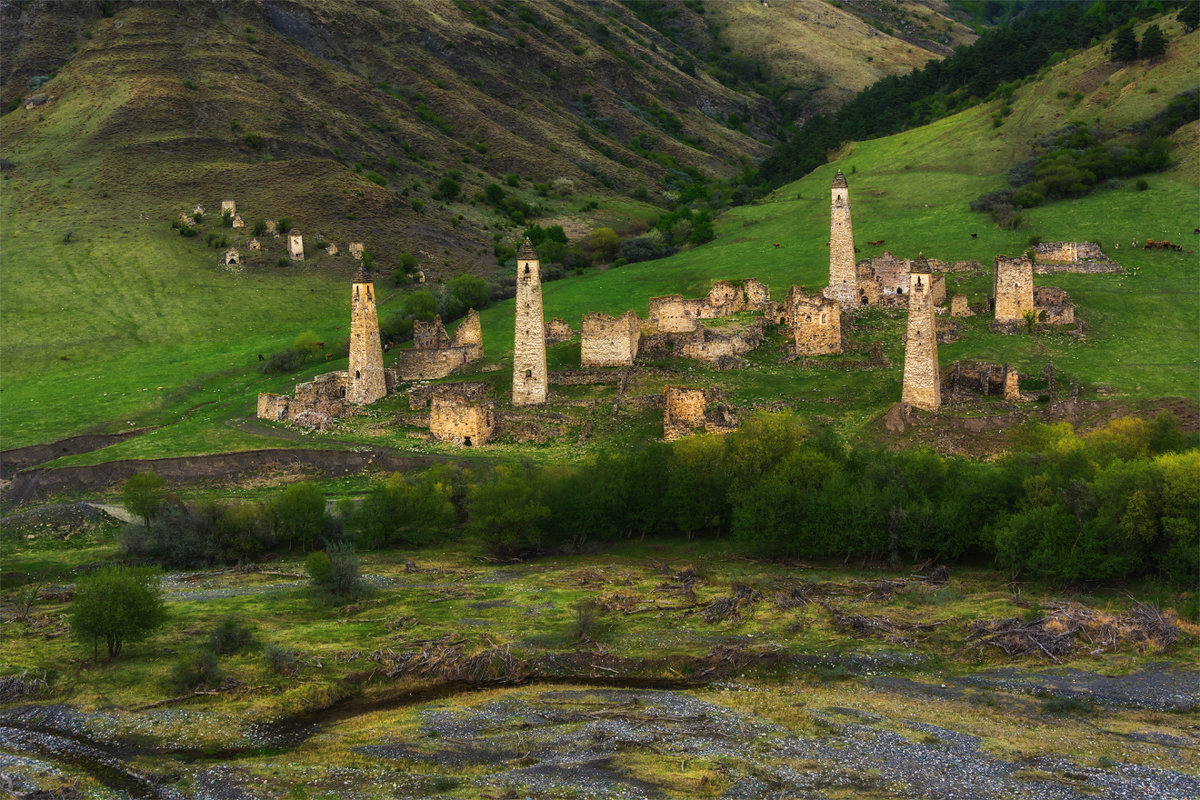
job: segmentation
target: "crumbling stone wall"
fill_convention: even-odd
[[[670,333],[691,332],[696,328],[700,302],[696,300],[687,301],[680,295],[665,296],[650,298],[648,320],[649,325],[659,332]]]
[[[334,242],[330,242],[325,249],[326,253],[331,256],[337,255],[339,251],[337,246]]]
[[[712,405],[713,396],[711,391],[700,388],[667,386],[661,399],[664,415],[664,440],[673,441],[685,436],[701,431],[716,433],[726,433],[737,428],[738,420],[729,406],[722,404]]]
[[[256,251],[261,251],[261,244],[257,238],[251,238],[247,243],[248,249]]]
[[[434,388],[430,403],[430,435],[434,440],[452,443],[461,446],[481,446],[492,438],[496,424],[494,403],[489,399],[478,397],[474,390],[460,391],[456,384],[444,384]]]
[[[941,404],[940,381],[932,296],[930,281],[932,276],[924,259],[920,257],[913,262],[910,275],[908,320],[902,394],[901,401],[916,407],[931,411],[937,409]]]
[[[540,281],[540,261],[531,241],[527,238],[518,251],[515,308],[515,336],[513,362],[513,405],[538,405],[545,402],[548,390],[545,345],[545,323],[543,315]]]
[[[970,308],[966,295],[955,295],[951,298],[950,309],[951,316],[958,317],[967,317],[974,316],[974,312]]]
[[[304,253],[303,238],[301,232],[297,230],[291,230],[288,235],[287,245],[289,255],[292,260],[304,260]]]
[[[575,337],[575,332],[566,321],[559,318],[556,318],[546,325],[545,335],[546,345],[548,346],[568,341]]]
[[[993,294],[996,321],[1002,323],[1022,321],[1024,312],[1034,308],[1033,295],[1032,262],[1025,257],[1011,258],[996,255],[995,264]]]
[[[357,405],[367,405],[375,402],[386,395],[386,379],[384,373],[382,348],[379,330],[373,284],[361,268],[354,278],[352,285],[350,347],[346,395],[348,402]]]
[[[585,314],[582,319],[581,334],[581,363],[583,367],[631,366],[638,353],[640,334],[640,322],[634,311],[629,311],[617,318],[599,313]]]
[[[1035,245],[1035,255],[1037,261],[1058,262],[1075,262],[1085,260],[1108,260],[1097,243],[1089,242],[1044,242]]]
[[[1033,292],[1033,304],[1039,315],[1039,322],[1055,325],[1071,325],[1075,323],[1074,306],[1067,292],[1057,287],[1034,287]]]
[[[221,200],[221,215],[223,216],[227,213],[231,215],[231,216],[237,214],[236,203],[234,200]]]
[[[289,421],[307,428],[328,430],[336,419],[353,415],[356,410],[346,401],[347,383],[347,371],[337,371],[316,376],[313,380],[295,385],[294,397],[276,394],[264,393],[259,395],[257,405],[257,417],[275,421]]]
[[[436,392],[450,392],[464,402],[474,403],[482,400],[489,396],[492,390],[492,384],[482,381],[461,382],[418,386],[410,388],[407,393],[410,408],[415,410],[426,408]]]
[[[240,266],[242,262],[239,251],[235,248],[230,248],[225,253],[223,257],[223,262],[225,266]]]
[[[833,180],[831,190],[829,276],[829,283],[825,291],[825,296],[839,303],[843,310],[852,310],[860,301],[857,286],[857,272],[855,266],[854,248],[848,187],[844,174],[839,169]]]
[[[791,331],[793,350],[797,355],[819,355],[842,352],[842,343],[840,322],[841,306],[834,300],[818,295],[809,295],[793,284],[785,302],[786,323]]]
[[[987,396],[1004,397],[1008,399],[1019,399],[1019,377],[1017,371],[1010,369],[1008,364],[964,360],[955,362],[943,377],[942,384],[943,395],[949,399],[961,399],[976,396]]]
[[[348,246],[349,251],[352,257],[358,260],[362,260],[363,248],[362,242],[350,242]]]
[[[414,319],[413,348],[398,351],[396,369],[400,380],[430,380],[444,377],[483,357],[481,322],[477,311],[472,309],[456,331],[453,338],[447,335],[439,317],[428,323]]]

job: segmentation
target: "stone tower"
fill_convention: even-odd
[[[381,342],[379,332],[373,283],[360,266],[353,279],[350,348],[346,387],[346,401],[356,405],[367,405],[373,403],[386,395],[386,389]]]
[[[547,372],[545,346],[545,336],[540,279],[540,265],[538,254],[527,237],[517,254],[517,276],[515,306],[515,338],[513,360],[513,396],[512,401],[514,405],[537,405],[545,402],[547,395]]]
[[[902,397],[902,401],[918,408],[933,411],[940,406],[940,377],[937,352],[936,331],[931,290],[932,276],[928,263],[922,255],[912,262],[910,274],[909,306]]]
[[[843,310],[852,310],[855,306],[857,291],[856,269],[847,180],[839,169],[832,183],[830,238],[829,284],[824,293],[829,298],[837,301]]]
[[[289,256],[293,260],[304,260],[304,249],[302,233],[299,230],[293,229],[288,234],[287,244]]]
[[[1025,257],[1011,258],[996,255],[994,274],[994,289],[995,321],[1000,322],[1022,322],[1024,312],[1034,308],[1032,261]]]
[[[841,306],[833,300],[817,295],[809,295],[794,284],[788,293],[785,303],[785,318],[792,337],[791,350],[798,355],[815,355],[841,353],[842,347],[840,321]]]

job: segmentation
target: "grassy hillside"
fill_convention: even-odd
[[[837,160],[758,204],[735,209],[719,217],[717,241],[661,261],[630,265],[545,285],[545,313],[577,323],[586,311],[646,313],[648,297],[665,293],[701,294],[716,278],[758,277],[781,299],[792,282],[820,288],[827,277],[828,187],[835,168],[849,175],[856,236],[864,256],[881,251],[864,243],[881,238],[896,255],[979,260],[989,271],[994,255],[1021,253],[1034,233],[1046,240],[1096,240],[1129,271],[1122,276],[1039,276],[1036,281],[1068,289],[1088,330],[1084,340],[1064,335],[1004,336],[989,333],[984,316],[967,320],[963,339],[940,349],[942,364],[967,357],[1006,361],[1035,374],[1052,358],[1063,379],[1082,383],[1086,392],[1137,398],[1196,395],[1200,317],[1195,298],[1197,268],[1194,254],[1129,249],[1130,239],[1169,239],[1193,244],[1197,195],[1194,123],[1178,132],[1173,169],[1147,177],[1150,189],[1139,193],[1130,182],[1080,200],[1052,203],[1030,211],[1028,228],[1005,232],[966,207],[976,195],[1003,185],[1003,170],[1029,152],[1028,140],[1075,118],[1119,127],[1146,117],[1190,85],[1200,37],[1166,23],[1171,51],[1159,64],[1107,64],[1101,48],[1077,54],[1016,91],[1011,113],[997,129],[991,119],[999,104],[983,105],[924,128],[847,147]],[[235,274],[180,258],[170,273],[144,259],[120,237],[62,245],[60,230],[72,220],[55,215],[49,198],[43,225],[17,229],[18,214],[6,213],[5,229],[43,269],[35,285],[5,280],[3,409],[6,440],[14,445],[46,440],[104,422],[110,427],[174,421],[188,408],[199,407],[183,422],[92,456],[88,460],[251,446],[274,440],[230,420],[252,415],[255,392],[285,389],[293,379],[344,365],[344,359],[312,366],[298,375],[264,379],[255,371],[256,353],[281,349],[305,328],[334,341],[347,317],[347,284],[310,271],[295,276]],[[678,361],[681,372],[633,388],[649,393],[666,381],[715,385],[744,406],[782,401],[807,414],[835,418],[849,431],[858,430],[899,397],[903,315],[874,311],[850,336],[858,345],[881,339],[892,366],[882,371],[840,371],[780,365],[770,348],[755,355],[751,369],[719,373]],[[128,258],[148,276],[144,285],[90,280],[55,254],[75,247],[106,270]],[[487,360],[505,366],[512,346],[512,302],[482,312]],[[405,431],[380,432],[370,418],[347,428],[347,437],[412,447]],[[950,292],[964,292],[978,307],[991,285],[988,276],[950,279]],[[161,248],[184,247],[180,238],[151,223],[141,223]],[[603,436],[658,435],[649,416],[632,429],[615,426]],[[577,342],[551,349],[552,365],[578,364]],[[66,173],[38,184],[50,199],[70,190]],[[502,389],[509,375],[503,371],[483,373]],[[137,349],[122,349],[126,335],[142,342]],[[329,437],[304,438],[333,445]]]

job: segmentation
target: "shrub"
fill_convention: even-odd
[[[269,644],[264,648],[263,655],[269,669],[277,675],[295,675],[299,668],[299,660],[294,652],[275,644]]]
[[[377,488],[366,497],[352,518],[360,533],[358,541],[366,547],[377,547],[402,542],[413,545],[421,545],[432,541],[435,535],[454,525],[457,515],[453,502],[461,479],[451,467],[434,467],[424,473],[414,482],[397,473],[392,475],[383,486]]]
[[[1149,187],[1149,183],[1144,179],[1138,179],[1135,184],[1137,191],[1146,191]]]
[[[373,171],[368,171],[365,175],[366,178],[372,182],[382,187],[386,186],[388,182],[386,178]]]
[[[193,237],[197,235],[197,230],[191,226],[185,225],[179,227],[179,232],[182,237],[188,238]]]
[[[327,602],[343,602],[353,600],[362,594],[363,589],[360,576],[358,559],[350,545],[343,542],[335,542],[327,545],[324,552],[313,552],[306,560],[305,567],[320,597]]]
[[[540,497],[538,484],[528,470],[521,471],[498,466],[489,477],[476,484],[470,491],[467,506],[472,532],[481,538],[492,555],[508,557],[534,552],[543,545],[544,525],[551,513]]]
[[[291,546],[298,544],[305,549],[314,544],[324,531],[326,525],[325,498],[320,488],[316,484],[309,482],[300,482],[291,485],[274,501],[273,508],[277,532],[288,539]]]
[[[574,642],[582,642],[591,638],[596,631],[601,615],[601,609],[595,598],[584,598],[575,602],[572,606],[573,614],[569,631],[569,638]]]
[[[281,235],[289,233],[293,226],[293,221],[291,217],[285,217],[280,218],[277,222],[277,230]]]
[[[151,569],[110,565],[78,580],[70,611],[72,633],[78,638],[92,643],[93,659],[97,657],[99,640],[105,641],[110,659],[120,654],[125,643],[142,640],[166,621],[166,611],[157,572]]]
[[[222,676],[216,654],[209,648],[201,648],[181,655],[174,665],[171,672],[171,682],[174,689],[180,692],[191,690],[212,689],[221,685]]]
[[[446,291],[456,297],[465,308],[478,309],[485,307],[490,299],[490,293],[486,281],[478,276],[468,275],[462,275],[446,283]]]
[[[166,497],[165,481],[152,472],[134,474],[126,482],[122,491],[122,501],[127,510],[141,517],[144,523],[148,523],[154,518]]]
[[[620,244],[620,238],[612,228],[603,227],[592,230],[585,238],[583,244],[584,250],[592,254],[596,261],[603,263],[611,262]]]
[[[208,647],[213,652],[219,654],[232,654],[241,652],[253,645],[253,634],[250,628],[243,623],[235,616],[227,616],[217,623],[209,637]]]
[[[439,197],[448,202],[452,201],[458,197],[461,191],[459,183],[452,178],[448,177],[444,177],[438,183],[435,196]]]

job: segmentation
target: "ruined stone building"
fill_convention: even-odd
[[[456,384],[443,384],[433,387],[430,398],[430,436],[435,440],[467,447],[483,445],[490,440],[494,433],[496,425],[494,402],[486,396],[491,387],[485,383],[460,383]]]
[[[583,367],[598,367],[631,366],[638,353],[641,323],[636,314],[632,310],[617,318],[599,313],[585,314],[582,319],[581,332],[581,363]]]
[[[726,433],[736,429],[738,422],[729,407],[722,404],[710,408],[710,392],[702,388],[666,386],[664,390],[663,406],[664,410],[664,440],[673,441],[696,432]]]
[[[234,214],[231,220],[231,227],[237,229],[244,228],[245,224],[241,216],[237,214]]]
[[[230,248],[225,253],[223,257],[223,262],[225,266],[240,266],[242,262],[239,251],[235,248]]]
[[[1034,271],[1039,274],[1059,272],[1097,274],[1121,272],[1121,266],[1113,261],[1103,252],[1098,244],[1091,242],[1049,242],[1036,244]]]
[[[261,251],[261,244],[257,238],[251,238],[247,243],[248,249],[256,251]]]
[[[236,206],[236,202],[233,200],[221,200],[221,215],[229,214],[231,217],[237,213]]]
[[[937,409],[941,404],[940,383],[931,281],[932,276],[927,261],[919,255],[911,264],[908,298],[909,306],[904,371],[903,375],[902,402],[930,411]]]
[[[349,251],[352,257],[358,260],[362,260],[363,250],[363,244],[360,242],[350,242],[348,246]]]
[[[546,325],[545,334],[546,345],[550,346],[571,340],[575,336],[575,332],[567,322],[559,318],[556,318]]]
[[[1019,388],[1019,373],[1005,364],[970,361],[957,361],[947,372],[942,381],[942,391],[947,400],[957,400],[968,399],[978,396],[991,396],[1002,397],[1010,401],[1022,400]]]
[[[769,287],[752,278],[739,281],[717,281],[704,298],[684,299],[680,294],[650,298],[648,320],[649,326],[659,333],[683,333],[695,330],[700,319],[715,319],[746,311],[760,311],[770,318],[782,317],[780,305],[770,300]]]
[[[879,256],[856,263],[856,306],[873,307],[907,308],[907,294],[910,284],[911,260],[897,258],[887,250]],[[935,306],[945,304],[945,278],[941,275],[932,275],[932,299]]]
[[[426,380],[444,377],[483,357],[482,331],[478,311],[471,309],[452,337],[448,337],[439,316],[427,323],[416,319],[413,323],[413,348],[398,351],[396,370],[400,380]]]
[[[353,278],[351,304],[351,332],[346,397],[349,402],[356,405],[370,405],[387,394],[387,381],[384,373],[382,348],[379,331],[373,283],[361,267]]]
[[[312,381],[296,384],[293,396],[265,393],[259,394],[257,404],[257,418],[274,421],[289,421],[308,428],[323,430],[331,428],[334,420],[352,415],[355,409],[346,401],[347,371],[337,371],[316,376]]]
[[[536,250],[527,237],[518,251],[515,308],[515,327],[513,361],[513,405],[536,405],[544,403],[547,397],[547,373],[545,343],[545,330],[540,283],[540,263]]]
[[[1059,288],[1046,286],[1044,287],[1034,287],[1033,294],[1034,307],[1038,314],[1038,321],[1046,324],[1057,325],[1071,325],[1075,324],[1074,306],[1067,292]]]
[[[1034,309],[1033,291],[1032,262],[1026,257],[1011,258],[996,255],[993,285],[993,303],[996,323],[1022,322],[1025,312]]]
[[[304,251],[303,238],[301,232],[294,229],[288,233],[287,246],[289,255],[292,260],[304,260]]]
[[[786,324],[788,328],[792,352],[798,355],[820,355],[842,352],[841,323],[841,307],[838,302],[819,294],[810,295],[793,284],[784,305]]]
[[[825,291],[826,297],[837,302],[844,310],[852,310],[858,302],[857,278],[847,181],[842,171],[838,170],[832,182],[831,197],[829,254],[829,283]]]
[[[975,316],[969,305],[968,299],[965,295],[955,295],[951,298],[950,307],[950,312],[952,317],[966,317]]]

